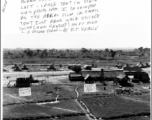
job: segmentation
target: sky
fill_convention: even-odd
[[[70,48],[83,48],[81,47],[88,48],[98,49],[107,48],[126,48],[151,47],[151,0],[98,0],[98,5],[100,9],[100,16],[101,16],[99,25],[100,29],[96,32],[70,33],[65,33],[33,34],[24,34],[20,33],[19,28],[19,20],[20,6],[20,2],[18,1],[15,2],[11,0],[6,0],[7,4],[5,8],[5,13],[1,13],[2,18],[1,22],[2,38],[1,36],[2,44],[2,48],[55,48],[59,49]],[[1,9],[4,6],[5,0],[2,0]],[[65,0],[63,1],[69,1]]]

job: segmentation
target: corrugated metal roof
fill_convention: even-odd
[[[120,75],[126,75],[121,71],[108,71],[104,72],[105,77],[110,78],[115,78]]]
[[[81,71],[83,77],[85,78],[87,75],[88,74],[92,77],[100,77],[100,71]]]
[[[119,74],[126,75],[122,72],[124,71],[104,71],[104,76],[107,78],[111,78],[115,77],[115,78],[119,75],[121,75]],[[87,73],[88,74],[92,77],[100,77],[101,75],[101,71],[81,71],[83,77],[86,77]]]
[[[69,75],[72,77],[81,77],[83,75],[74,73]]]

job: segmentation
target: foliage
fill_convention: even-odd
[[[125,51],[119,50],[115,51],[111,49],[106,48],[105,50],[97,49],[88,49],[84,48],[80,49],[28,49],[30,48],[24,49],[4,49],[3,52],[3,58],[6,59],[26,58],[86,58],[101,59],[99,60],[106,59],[114,59],[115,57],[126,56],[144,56],[149,57],[150,55],[150,48],[146,48],[140,47],[140,48],[132,50],[133,51]]]

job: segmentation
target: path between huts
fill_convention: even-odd
[[[78,101],[79,93],[77,90],[78,88],[77,86],[75,90],[77,96],[77,100],[76,98],[75,101],[78,105],[78,107],[79,105],[81,109],[85,112],[88,119],[89,120],[98,120],[90,111],[83,101],[79,100]],[[100,120],[102,120],[101,118]]]

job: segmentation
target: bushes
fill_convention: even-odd
[[[4,59],[24,58],[95,58],[100,59],[109,58],[114,58],[116,56],[133,56],[131,55],[138,56],[144,56],[149,57],[150,55],[150,49],[148,48],[140,48],[135,50],[129,51],[123,51],[117,50],[119,51],[114,51],[110,49],[100,50],[102,49],[88,49],[84,48],[77,50],[68,49],[64,50],[54,49],[31,49],[27,48],[29,49],[4,49],[4,56],[3,54]]]

